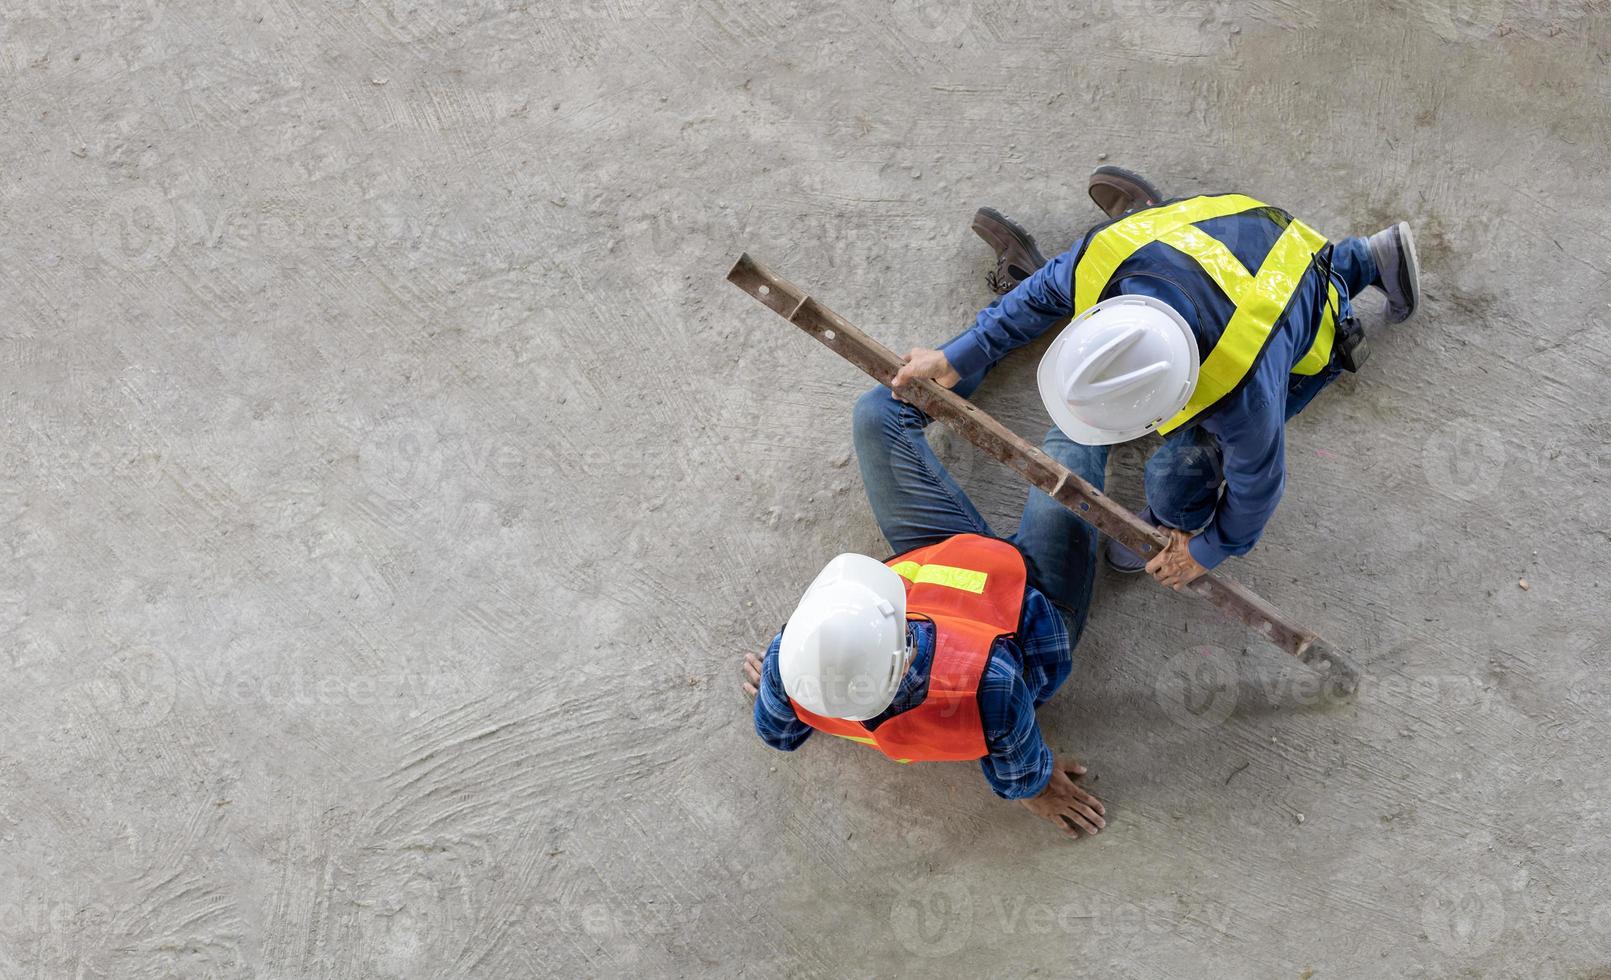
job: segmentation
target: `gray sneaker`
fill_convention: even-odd
[[[1380,285],[1388,297],[1387,320],[1395,324],[1406,320],[1414,313],[1420,300],[1418,259],[1410,226],[1403,221],[1372,235],[1367,240],[1378,271]]]
[[[1104,550],[1104,558],[1109,567],[1122,574],[1133,574],[1144,571],[1149,560],[1111,538],[1107,538]],[[1158,522],[1149,506],[1141,511],[1137,516],[1147,523],[1157,526]]]

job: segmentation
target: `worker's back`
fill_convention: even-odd
[[[1222,336],[1237,307],[1196,259],[1163,241],[1145,243],[1118,267],[1105,295],[1148,295],[1169,304],[1185,318],[1199,338],[1199,347],[1205,358]],[[1283,313],[1264,350],[1264,358],[1285,368],[1280,374],[1290,373],[1313,346],[1324,309],[1323,262],[1309,268]],[[1231,214],[1193,223],[1203,234],[1223,244],[1245,269],[1256,275],[1282,233],[1284,213],[1272,208]],[[1074,252],[1079,255],[1090,241],[1106,224],[1094,229]]]

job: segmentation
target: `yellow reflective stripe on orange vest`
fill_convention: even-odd
[[[837,735],[837,736],[851,741],[873,746],[877,747],[874,738],[845,735]],[[903,764],[908,764],[913,760],[909,759],[897,759],[893,761]]]
[[[924,565],[911,561],[904,561],[890,567],[900,575],[915,584],[930,584],[953,588],[977,594],[983,594],[988,577],[987,573],[954,566],[931,564]]]

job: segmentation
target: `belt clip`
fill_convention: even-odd
[[[1367,361],[1370,353],[1364,330],[1357,316],[1350,315],[1337,323],[1335,338],[1336,357],[1339,364],[1343,369],[1351,373],[1357,372]]]

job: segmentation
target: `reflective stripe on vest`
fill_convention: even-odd
[[[1017,630],[1028,577],[1022,553],[1005,541],[966,533],[892,558],[886,563],[901,575],[906,585],[908,616],[931,620],[935,636],[925,701],[871,729],[861,722],[815,715],[790,699],[797,717],[813,728],[872,747],[898,762],[974,760],[988,754],[977,699],[978,686],[997,637]]]
[[[1270,336],[1327,239],[1291,216],[1285,229],[1265,257],[1255,277],[1224,244],[1196,227],[1196,223],[1270,207],[1245,195],[1229,194],[1194,198],[1132,213],[1095,232],[1081,255],[1074,276],[1074,316],[1078,316],[1102,298],[1119,267],[1144,245],[1161,242],[1191,258],[1235,306],[1235,312],[1200,367],[1198,383],[1184,409],[1156,428],[1165,435],[1198,418],[1236,388],[1256,364]],[[1302,375],[1315,375],[1329,363],[1335,332],[1334,313],[1338,299],[1334,281],[1328,284],[1328,301],[1313,343],[1291,372]]]
[[[876,748],[878,743],[873,738],[839,733],[830,733],[838,737],[861,744],[867,745]],[[909,764],[914,760],[907,758],[893,759],[900,764]]]
[[[913,584],[932,584],[979,594],[983,594],[988,577],[986,572],[952,566],[932,564],[923,565],[912,561],[903,561],[889,567]]]

